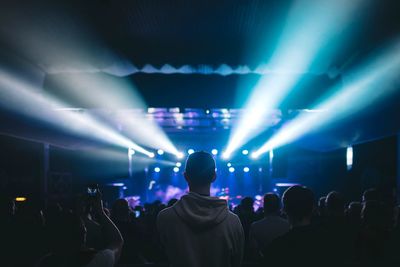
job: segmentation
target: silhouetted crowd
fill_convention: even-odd
[[[179,200],[171,199],[166,205],[158,201],[131,208],[125,199],[117,199],[109,209],[104,208],[100,191],[94,196],[81,196],[68,206],[50,202],[45,209],[35,209],[29,201],[16,204],[12,199],[2,198],[0,202],[2,255],[0,266],[74,267],[79,266],[93,267],[130,266],[138,264],[163,264],[173,266],[239,266],[250,263],[261,266],[367,266],[400,266],[400,246],[399,211],[394,194],[384,194],[381,190],[373,189],[365,191],[358,202],[346,203],[342,195],[334,191],[316,201],[314,194],[309,188],[302,186],[291,186],[280,196],[274,193],[265,193],[262,208],[254,209],[254,199],[246,196],[236,207],[228,206],[225,200],[210,196],[210,185],[215,179],[215,162],[210,154],[203,152],[196,152],[189,156],[184,175],[190,191]]]
[[[281,200],[276,193],[267,193],[264,197],[264,206],[255,211],[253,207],[254,200],[250,197],[243,198],[240,204],[231,211],[239,217],[245,235],[244,262],[253,262],[267,265],[275,263],[282,265],[301,262],[328,264],[376,263],[389,264],[399,263],[400,235],[398,221],[399,215],[397,206],[383,197],[378,190],[370,189],[363,194],[361,202],[353,202],[346,204],[340,193],[334,191],[323,197],[314,205],[313,193],[308,189],[299,187],[297,192],[292,192],[292,196],[286,197],[281,208]],[[70,250],[66,246],[75,243],[69,239],[77,232],[85,231],[85,240],[75,240],[81,250],[83,242],[94,253],[105,249],[109,240],[105,237],[100,220],[86,200],[80,199],[74,210],[57,204],[51,204],[44,210],[34,210],[28,203],[24,203],[16,208],[14,201],[3,199],[1,207],[1,238],[3,246],[2,266],[53,266],[44,264],[45,257],[52,253],[57,254],[57,250]],[[130,207],[125,199],[116,200],[110,210],[103,208],[105,213],[112,221],[123,237],[123,245],[119,255],[118,264],[168,263],[168,258],[160,241],[157,226],[157,214],[166,208],[174,205],[179,200],[171,199],[166,206],[159,201],[147,203],[143,206]]]

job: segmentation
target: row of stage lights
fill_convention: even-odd
[[[179,152],[176,156],[178,159],[182,159],[185,155],[183,152]],[[165,154],[165,151],[161,149],[158,149],[157,152],[158,155],[161,156]],[[211,151],[212,155],[217,156],[219,152],[217,149],[212,149]],[[222,158],[227,159],[229,159],[231,155],[229,154],[223,153],[222,156]],[[243,149],[245,150],[242,150],[242,154],[246,156],[247,155],[249,155],[249,151],[247,149]],[[194,153],[196,151],[193,149],[188,149],[187,152],[188,155],[190,155]],[[154,158],[155,157],[155,153],[151,152],[149,155],[150,158]],[[130,150],[130,155],[136,154],[134,150]],[[253,155],[255,154],[251,154],[251,157],[255,159],[256,157]]]
[[[175,167],[173,168],[173,172],[176,173],[178,173],[180,171],[180,167],[183,165],[179,162],[177,162]],[[228,170],[230,173],[234,173],[236,170],[232,165],[231,163],[227,163]],[[250,168],[248,167],[243,167],[243,172],[246,173],[250,172]],[[161,168],[159,167],[155,167],[154,170],[155,173],[159,173],[161,172]],[[259,168],[260,173],[262,170],[262,168]]]

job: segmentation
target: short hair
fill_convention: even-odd
[[[264,195],[264,213],[268,214],[269,213],[275,213],[279,211],[280,207],[280,199],[278,195],[274,193],[268,193]]]
[[[375,200],[369,200],[364,203],[361,213],[361,217],[364,224],[368,226],[382,227],[385,223],[385,207],[383,203],[379,201]]]
[[[379,191],[378,190],[374,188],[371,188],[364,191],[363,196],[363,202],[372,201],[379,201],[381,200],[381,196]]]
[[[215,169],[216,167],[214,158],[211,154],[203,151],[198,151],[200,152],[195,152],[188,156],[186,163],[185,170],[189,183],[196,185],[203,185],[210,184],[213,180],[215,176]]]
[[[284,210],[290,219],[295,220],[300,220],[308,216],[312,215],[314,204],[314,195],[312,191],[304,186],[300,186],[296,185],[289,188],[284,192],[283,197],[283,202]]]
[[[325,205],[328,212],[333,213],[343,213],[344,211],[345,206],[345,202],[341,194],[335,191],[331,191],[327,196],[325,201]]]

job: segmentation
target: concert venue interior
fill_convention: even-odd
[[[398,1],[349,0],[322,1],[316,0],[288,1],[145,1],[7,1],[0,7],[0,193],[16,200],[16,204],[43,207],[53,202],[68,202],[72,196],[85,192],[88,184],[98,184],[108,207],[118,198],[126,198],[133,207],[158,200],[164,203],[187,193],[187,184],[183,176],[187,156],[195,151],[208,151],[215,157],[217,178],[211,189],[211,195],[226,199],[233,208],[246,196],[253,197],[255,210],[262,205],[262,196],[267,192],[283,193],[288,187],[298,184],[312,188],[317,199],[333,190],[341,192],[347,202],[359,201],[363,191],[372,187],[397,197],[400,179],[400,105],[400,21]]]

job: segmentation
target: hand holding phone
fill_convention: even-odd
[[[95,197],[98,193],[99,192],[98,185],[96,184],[92,184],[94,185],[89,185],[87,188],[87,195],[90,197]]]

